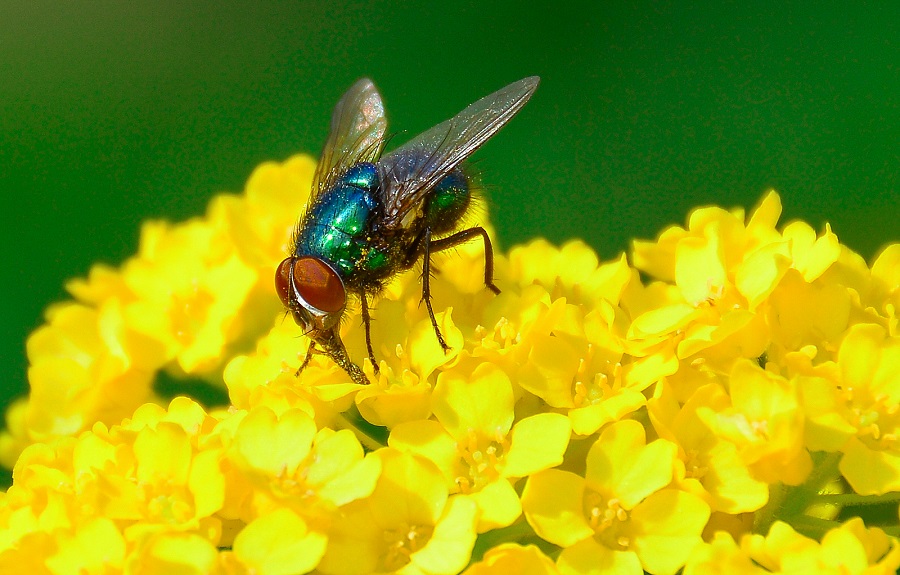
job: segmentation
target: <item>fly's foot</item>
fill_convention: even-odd
[[[316,353],[315,342],[310,342],[306,355],[304,360],[300,366],[295,372],[294,376],[299,377],[301,372],[305,369],[310,362],[314,353]]]

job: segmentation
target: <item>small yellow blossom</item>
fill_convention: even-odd
[[[505,575],[509,574],[526,575],[558,575],[559,571],[553,561],[541,552],[539,548],[532,545],[524,546],[513,544],[503,544],[491,549],[480,562],[474,563],[465,571],[463,575]]]
[[[773,572],[758,566],[752,558],[739,547],[730,534],[724,531],[717,531],[711,541],[695,548],[684,567],[684,575],[765,575]]]
[[[603,431],[588,453],[585,477],[567,471],[547,470],[530,476],[522,496],[523,508],[528,521],[542,538],[563,547],[558,563],[562,573],[582,573],[591,565],[591,573],[634,573],[673,574],[684,562],[694,546],[701,542],[700,534],[709,517],[709,507],[696,495],[670,488],[676,457],[676,446],[663,438],[645,444],[644,430],[638,422],[626,420],[612,424]]]
[[[20,451],[31,442],[49,440],[55,437],[74,435],[90,427],[96,422],[115,423],[128,416],[136,408],[152,398],[151,387],[154,374],[153,360],[143,361],[135,356],[147,355],[143,345],[154,346],[125,328],[122,307],[112,302],[95,308],[76,303],[59,304],[48,311],[49,323],[37,329],[28,339],[26,346],[30,364],[28,372],[31,394],[27,402],[15,413],[24,419],[24,425],[9,426],[17,434],[4,437],[5,451],[1,454],[5,463],[11,465]]]
[[[0,461],[13,468],[13,485],[0,496],[0,573],[63,574],[342,574],[639,573],[894,573],[900,564],[897,512],[900,488],[900,244],[889,245],[869,264],[841,243],[827,223],[820,233],[799,220],[778,228],[782,200],[770,191],[753,210],[700,207],[687,220],[606,263],[578,239],[557,248],[541,238],[494,255],[494,279],[502,294],[484,289],[484,244],[472,241],[433,256],[432,303],[449,351],[441,349],[424,305],[419,269],[399,273],[369,304],[376,366],[369,362],[359,302],[350,298],[339,333],[371,384],[359,385],[325,355],[316,354],[299,374],[310,341],[284,312],[273,282],[274,270],[291,248],[292,232],[308,201],[316,163],[300,156],[255,169],[242,194],[215,196],[205,215],[182,223],[146,222],[141,232],[140,251],[118,267],[98,265],[66,286],[73,299],[52,305],[27,341],[29,394],[9,407],[0,441]],[[227,389],[229,406],[205,407],[181,395],[165,405],[153,390],[161,375],[170,381],[186,375]],[[892,511],[883,531],[850,516],[874,502]]]
[[[196,404],[182,399],[173,402],[168,412],[151,405],[141,408],[132,419],[110,429],[98,422],[91,432],[74,438],[56,441],[56,449],[50,451],[46,445],[36,444],[23,451],[14,471],[16,483],[7,494],[4,504],[8,514],[4,523],[5,556],[12,561],[21,540],[34,540],[35,535],[54,533],[55,540],[44,552],[48,566],[65,566],[64,572],[93,569],[92,565],[118,565],[123,568],[140,556],[151,562],[172,542],[193,540],[192,533],[204,539],[206,548],[215,550],[212,541],[220,531],[219,521],[211,517],[224,503],[225,489],[217,450],[200,448],[200,436],[210,430],[213,422],[204,414],[197,418]],[[196,562],[197,555],[178,559]]]
[[[101,573],[107,570],[121,570],[124,566],[126,545],[122,535],[110,519],[99,517],[85,523],[75,533],[67,532],[59,538],[57,551],[46,561],[46,566],[51,572],[60,574]]]
[[[348,505],[334,523],[329,533],[329,545],[318,569],[328,575],[348,575],[370,573],[394,573],[449,575],[460,572],[468,562],[475,540],[476,504],[466,495],[450,496],[437,468],[426,459],[385,447],[376,452],[382,464],[382,473],[377,485],[369,498]]]
[[[785,523],[776,522],[765,536],[757,534],[743,536],[738,546],[731,537],[723,533],[718,534],[710,544],[705,544],[695,550],[685,568],[685,575],[698,575],[702,573],[731,573],[753,575],[760,575],[764,573],[808,573],[841,575],[852,574],[893,574],[900,566],[900,547],[895,539],[889,538],[881,529],[873,528],[867,529],[857,517],[828,531],[819,542],[801,535]]]
[[[849,422],[857,432],[843,448],[844,455],[839,468],[855,492],[862,494],[877,494],[900,490],[900,403],[900,338],[888,338],[881,326],[870,324],[853,326],[846,335],[838,353],[838,362],[841,366],[841,386],[845,407],[839,412],[850,417]]]
[[[340,506],[370,494],[379,475],[380,465],[377,459],[371,456],[364,457],[362,447],[349,430],[335,431],[328,428],[318,430],[312,417],[298,409],[289,410],[277,416],[267,407],[259,407],[241,418],[231,438],[225,461],[233,467],[232,473],[250,484],[250,492],[240,498],[246,507],[240,510],[241,518],[261,515],[282,507],[289,507],[314,526],[323,521],[326,526],[330,514]]]
[[[219,559],[216,547],[207,539],[199,535],[188,533],[160,533],[152,536],[141,542],[139,548],[132,552],[126,564],[125,572],[145,575],[162,575],[174,573],[183,573],[187,575],[200,575],[216,572]]]
[[[232,324],[256,280],[256,272],[241,260],[232,243],[227,241],[223,218],[212,212],[210,220],[195,220],[171,229],[169,224],[159,222],[146,224],[142,231],[139,255],[123,267],[123,280],[131,296],[125,303],[123,311],[127,324],[138,333],[153,337],[164,346],[166,358],[175,358],[179,367],[186,372],[204,371],[219,364],[223,349],[236,334]],[[229,286],[228,290],[220,289],[223,282]]]
[[[509,525],[521,515],[521,506],[511,480],[529,475],[562,463],[570,432],[570,424],[565,416],[553,413],[538,414],[523,418],[515,424],[513,388],[505,373],[489,364],[482,364],[468,378],[448,373],[441,374],[433,394],[433,410],[438,421],[422,420],[398,425],[390,432],[389,445],[425,456],[441,468],[451,492],[469,494],[477,504],[480,512],[479,532]]]
[[[756,511],[768,501],[768,485],[751,471],[747,461],[742,458],[737,443],[721,438],[705,424],[699,413],[703,408],[714,412],[724,410],[728,404],[728,394],[717,384],[708,384],[699,388],[684,405],[680,405],[675,398],[670,385],[658,386],[657,396],[649,401],[648,410],[655,429],[659,432],[660,436],[677,444],[683,469],[679,466],[677,479],[680,486],[703,497],[713,510],[734,514]]]
[[[865,301],[866,305],[874,306],[876,312],[886,319],[890,335],[898,337],[898,319],[900,312],[900,244],[893,244],[886,247],[879,255],[873,264],[871,270],[871,285],[865,286],[861,290],[869,296]]]
[[[808,453],[804,448],[804,422],[795,383],[765,371],[749,361],[735,363],[729,379],[731,406],[717,411],[710,407],[700,407],[697,414],[715,435],[735,445],[743,461],[750,466],[756,476],[770,483],[779,482],[797,484],[803,481],[810,471],[812,463]]]
[[[315,568],[324,553],[327,539],[324,534],[314,531],[309,531],[303,519],[294,512],[287,509],[281,508],[254,520],[243,529],[235,539],[233,547],[235,558],[246,568],[247,572],[262,575],[289,575],[308,572]]]

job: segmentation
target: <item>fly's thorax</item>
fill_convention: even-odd
[[[372,191],[378,186],[379,182],[378,172],[375,164],[368,162],[361,162],[350,167],[338,181],[342,183],[362,189]]]
[[[307,213],[300,227],[295,248],[295,255],[311,255],[330,262],[346,282],[360,269],[376,269],[387,265],[386,257],[371,241],[373,222],[378,217],[379,205],[376,196],[378,177],[374,163],[361,163],[353,166],[329,189],[321,194]]]

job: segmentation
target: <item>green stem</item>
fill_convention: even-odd
[[[791,487],[780,485],[770,487],[770,499],[766,506],[756,513],[754,528],[754,533],[767,533],[772,524],[777,520],[781,520],[793,525],[803,518],[806,510],[821,497],[820,491],[839,475],[838,466],[842,453],[813,453],[813,469],[806,481],[802,485]]]
[[[765,506],[755,512],[753,532],[764,534],[768,532],[772,524],[776,520],[779,510],[783,504],[788,490],[783,484],[774,484],[769,486],[769,499]]]
[[[801,534],[816,540],[820,540],[829,530],[839,527],[840,523],[836,521],[829,520],[803,515],[793,517],[790,523],[791,527],[796,531]]]
[[[535,534],[530,525],[525,521],[520,519],[518,522],[508,526],[488,531],[478,536],[472,555],[472,562],[476,562],[480,560],[487,551],[503,543],[516,542],[526,537],[533,537]]]
[[[341,427],[352,431],[363,446],[369,451],[375,451],[386,446],[371,435],[365,432],[358,426],[349,420],[343,412],[336,415],[336,423]]]
[[[889,503],[900,503],[900,493],[896,492],[892,492],[881,495],[861,495],[853,493],[847,494],[824,494],[817,497],[817,503],[820,503],[842,507],[847,506],[854,506],[873,505]]]

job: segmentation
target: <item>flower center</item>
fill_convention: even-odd
[[[503,458],[508,450],[509,444],[505,435],[498,430],[492,438],[485,437],[473,430],[469,430],[466,440],[457,445],[457,452],[463,471],[455,480],[461,493],[468,493],[478,490],[500,477],[500,470],[503,464]]]
[[[140,486],[140,491],[145,501],[146,519],[169,524],[179,524],[192,518],[194,510],[188,502],[188,494],[184,493],[184,489],[169,484],[144,484]]]
[[[852,388],[844,389],[845,400],[849,404],[850,421],[857,430],[857,437],[870,448],[874,450],[889,450],[896,449],[900,440],[897,434],[886,430],[895,430],[900,424],[900,407],[885,394],[879,395],[864,402]]]
[[[606,372],[594,372],[593,367],[594,345],[589,343],[586,355],[580,361],[574,377],[574,401],[575,407],[585,407],[597,404],[614,395],[618,389],[622,389],[622,364],[618,362],[614,363],[608,362],[605,368]]]
[[[685,470],[687,476],[695,479],[700,480],[706,475],[708,468],[700,458],[701,452],[696,449],[690,449],[685,451]]]
[[[481,341],[482,346],[495,350],[507,349],[519,342],[519,331],[518,326],[514,325],[506,317],[502,317],[497,321],[492,330],[478,324],[475,330],[475,337]]]
[[[593,490],[586,490],[584,501],[584,512],[589,524],[595,532],[595,540],[614,550],[627,550],[631,540],[624,534],[624,529],[629,519],[629,514],[621,505],[619,500],[613,497],[607,498]]]
[[[383,559],[384,571],[395,571],[410,563],[410,556],[424,546],[432,536],[433,527],[402,523],[394,528],[384,531],[384,540],[386,544],[386,552]]]

